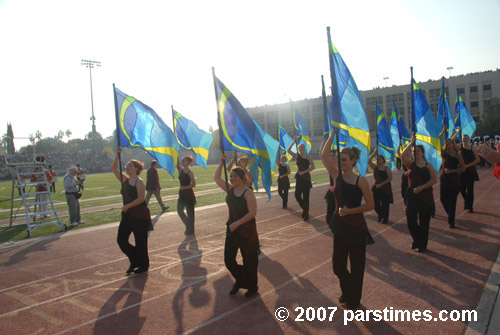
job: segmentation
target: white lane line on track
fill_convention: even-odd
[[[49,303],[66,298],[114,283],[138,276],[141,274],[126,277],[122,277],[96,285],[80,290],[56,297],[31,305],[20,308],[0,315],[0,317],[8,316],[17,313]],[[148,270],[149,273],[179,264],[187,260],[208,255],[221,250],[225,247],[221,246],[222,247],[215,248],[207,252],[194,255],[174,261],[173,262]],[[290,229],[296,226],[303,224],[303,220],[293,224],[279,228],[261,235],[262,236],[270,235],[280,231]],[[312,238],[324,234],[320,233],[299,241],[286,247],[287,248]],[[35,283],[46,280],[46,278],[32,282]],[[282,250],[284,249],[280,249],[272,252],[271,254]],[[276,217],[285,216],[289,214],[283,214]],[[77,272],[80,270],[75,270],[67,273]],[[185,241],[181,243],[187,243],[191,241]],[[28,284],[22,284],[17,286],[23,286]],[[112,263],[114,261],[111,261],[104,264]],[[63,276],[62,275],[52,276],[56,277]],[[215,233],[214,236],[221,233]],[[174,292],[181,288],[177,288]],[[9,289],[5,289],[0,292],[7,290]],[[323,215],[317,217],[325,216]]]
[[[79,328],[83,326],[116,314],[147,302],[152,301],[169,294],[186,288],[195,285],[223,272],[228,272],[224,269],[207,276],[207,277],[157,296],[123,308],[119,310],[89,321],[58,333],[60,334]],[[261,298],[270,294],[278,289],[287,285],[297,278],[309,273],[315,269],[320,267],[331,261],[331,256],[329,258],[316,267],[296,276],[290,280],[269,291],[266,292],[258,298],[254,300],[239,306],[232,310],[226,312],[213,319],[209,320],[203,324],[184,333],[188,333],[200,329],[241,309]],[[20,309],[22,310],[34,307],[67,297],[109,284],[124,279],[122,278],[76,292],[70,294],[65,296],[59,297]],[[320,236],[329,231],[327,228],[326,230],[302,240],[296,242],[281,249],[273,251],[267,255],[263,255],[259,258],[267,257],[273,254],[289,248],[313,238]],[[204,254],[197,254],[151,270],[149,271],[153,271],[177,264],[183,261],[204,255],[209,254],[218,250],[223,249],[223,247],[219,247]],[[296,223],[261,235],[263,236],[277,232],[304,223],[300,221]],[[378,232],[373,235],[373,238],[381,234],[396,224],[405,220],[405,215],[403,218]],[[497,181],[489,187],[487,191],[482,194],[479,199],[483,197],[499,181]],[[276,217],[286,216],[291,213],[287,213]],[[317,218],[324,216],[324,214],[314,217]],[[403,200],[400,199],[394,203],[398,203]],[[15,312],[10,312],[1,316],[14,313]],[[222,233],[215,233],[210,235],[211,236]],[[267,221],[272,219],[266,219],[262,221]],[[366,214],[372,213],[374,211],[371,211]],[[184,241],[187,243],[190,241]]]

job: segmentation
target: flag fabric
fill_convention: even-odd
[[[292,115],[295,135],[296,135],[299,144],[304,144],[306,148],[306,153],[309,154],[311,150],[311,143],[307,126],[292,101],[290,103],[292,110]]]
[[[158,163],[163,168],[164,168],[173,178],[178,158],[179,145],[172,130],[169,128],[155,111],[140,101],[126,94],[115,88],[116,108],[116,116],[119,126],[117,136],[119,136],[119,145],[123,147],[141,148],[150,154]]]
[[[393,108],[391,116],[390,131],[393,143],[393,146],[395,154],[397,157],[398,150],[401,146],[400,152],[402,152],[411,139],[403,119],[396,107],[393,103]]]
[[[423,145],[425,153],[425,159],[432,164],[436,171],[439,171],[442,162],[441,155],[441,147],[439,137],[439,129],[436,125],[436,121],[427,101],[424,93],[412,77],[412,83],[411,87],[412,91],[412,96],[414,96],[414,106],[413,110],[416,141],[416,145]]]
[[[351,147],[356,146],[360,151],[360,157],[356,164],[358,170],[361,175],[365,175],[368,167],[368,158],[370,154],[370,139],[369,126],[363,102],[360,95],[353,77],[337,49],[331,41],[330,30],[328,26],[327,30],[331,78],[332,102],[332,125],[339,129],[340,141],[347,141],[347,146]]]
[[[214,75],[215,86],[218,106],[218,111],[219,125],[221,133],[221,149],[228,150],[234,150],[245,153],[249,156],[249,165],[250,169],[254,174],[254,185],[258,190],[258,183],[259,171],[263,186],[268,195],[268,201],[271,197],[270,189],[273,179],[276,166],[276,160],[279,147],[279,142],[263,130],[249,115],[243,106],[222,82]]]
[[[444,80],[444,76],[442,79],[442,87],[440,93],[439,101],[438,106],[438,111],[436,123],[436,127],[437,127],[441,130],[445,128],[447,129],[446,133],[446,137],[450,139],[453,134],[454,124],[449,105],[448,99],[445,91]],[[441,147],[443,147],[445,139],[444,140],[444,136],[441,140]]]
[[[385,158],[389,160],[389,167],[392,171],[394,168],[394,162],[395,152],[392,139],[390,130],[384,115],[379,108],[378,104],[376,104],[377,126],[377,136],[376,134],[378,154]]]
[[[195,162],[206,169],[207,167],[207,163],[210,147],[213,141],[213,136],[210,134],[198,128],[198,126],[192,121],[186,118],[181,114],[172,108],[173,126],[175,136],[180,146],[185,149],[192,151],[195,155]]]
[[[292,137],[288,134],[283,126],[277,121],[277,137],[279,140],[279,149],[281,153],[286,155],[289,162],[292,158],[288,152],[287,151],[288,148],[293,141]],[[296,147],[292,146],[291,150],[296,153]]]
[[[462,137],[462,134],[468,135],[471,138],[476,129],[476,124],[473,118],[470,114],[467,108],[465,103],[457,90],[457,96],[455,106],[455,128],[458,132],[461,126],[461,133],[458,134],[458,137],[461,141]]]

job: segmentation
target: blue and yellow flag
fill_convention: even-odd
[[[462,134],[468,135],[471,138],[476,129],[476,124],[473,118],[469,112],[464,101],[463,100],[458,91],[457,92],[457,96],[455,106],[455,131],[459,131],[461,125],[461,133],[459,133],[458,138],[462,141]]]
[[[446,137],[449,138],[453,135],[454,124],[450,109],[448,99],[445,91],[444,80],[444,76],[442,79],[442,87],[440,93],[439,101],[438,106],[438,112],[436,122],[436,127],[441,130],[446,128]],[[441,147],[443,147],[445,139],[443,136],[441,139]]]
[[[192,121],[186,118],[172,108],[172,112],[174,133],[180,146],[185,149],[192,151],[195,155],[195,162],[206,169],[210,146],[212,145],[213,139],[212,135],[198,128],[198,126]]]
[[[297,138],[298,144],[304,144],[306,149],[306,153],[309,154],[311,150],[311,143],[310,138],[306,124],[295,106],[291,100],[290,103],[292,110],[292,114],[294,129],[295,134]]]
[[[377,133],[376,137],[377,141],[378,154],[389,160],[389,167],[392,171],[394,169],[394,165],[395,151],[393,146],[393,142],[390,130],[384,116],[379,107],[376,103],[377,127]]]
[[[370,139],[369,126],[363,102],[360,95],[355,82],[348,68],[344,62],[339,52],[331,41],[330,28],[327,27],[328,42],[330,66],[332,97],[333,126],[340,129],[340,140],[348,140],[348,147],[356,146],[361,152],[356,165],[358,170],[361,175],[365,175],[368,167],[368,158],[370,154]],[[340,116],[340,120],[336,118],[336,114]]]
[[[399,113],[394,103],[393,108],[391,116],[390,131],[393,143],[394,151],[397,157],[398,153],[398,148],[401,153],[407,145],[411,140],[411,139],[403,119]]]
[[[279,142],[263,130],[249,115],[243,106],[221,81],[214,74],[214,79],[217,98],[219,123],[221,135],[221,149],[228,150],[234,150],[245,153],[249,156],[250,170],[255,171],[260,171],[260,175],[263,186],[267,193],[270,200],[271,197],[270,190],[276,166],[276,160],[279,147]],[[258,188],[258,177],[259,173],[254,173],[254,185]]]
[[[163,167],[173,178],[178,158],[179,145],[172,131],[156,113],[153,109],[132,97],[127,95],[115,87],[116,109],[116,115],[118,126],[119,145],[123,147],[141,148],[148,152],[158,163],[162,167]]]
[[[292,158],[288,152],[287,151],[288,148],[293,141],[292,137],[290,137],[283,126],[277,121],[277,137],[279,140],[279,149],[281,153],[281,155],[285,154],[286,155],[289,162]],[[292,146],[291,150],[296,153],[296,147]]]
[[[439,171],[442,162],[441,155],[441,147],[439,137],[440,130],[436,125],[436,121],[427,101],[424,93],[412,77],[412,82],[411,89],[413,90],[412,94],[414,97],[414,123],[416,138],[416,145],[423,145],[425,150],[425,159],[434,166],[435,170]]]

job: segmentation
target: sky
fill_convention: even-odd
[[[325,76],[325,84],[328,88],[330,80],[326,27],[331,26],[332,40],[349,68],[360,90],[369,90],[376,87],[410,84],[410,66],[414,66],[414,78],[418,81],[448,77],[451,66],[451,76],[500,68],[500,0],[430,0],[410,1],[404,0],[356,1],[334,0],[285,1],[277,0],[230,1],[220,0],[163,1],[133,0],[0,0],[0,134],[5,134],[8,121],[13,125],[16,150],[30,142],[22,138],[40,131],[44,137],[53,137],[61,130],[71,130],[73,138],[82,138],[91,131],[91,102],[89,69],[81,65],[81,59],[100,61],[102,66],[92,69],[93,104],[97,130],[104,137],[110,136],[115,128],[113,85],[151,107],[171,126],[171,106],[203,129],[217,128],[215,95],[212,74],[212,66],[217,76],[246,108],[319,97],[321,93],[321,75]]]

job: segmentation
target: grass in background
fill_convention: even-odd
[[[96,208],[100,206],[121,204],[120,184],[112,173],[103,173],[101,174],[88,175],[84,185],[83,196],[80,200],[81,209]],[[69,226],[68,216],[62,216],[58,213],[66,212],[67,208],[63,185],[63,177],[59,176],[56,186],[57,193],[53,193],[52,197],[55,204],[62,203],[55,206],[62,224],[66,224],[68,230],[78,229],[110,223],[117,222],[121,219],[120,207],[86,213],[81,214],[85,224],[75,227]],[[204,190],[219,189],[212,180],[216,165],[209,165],[207,169],[197,166],[192,168],[198,186],[195,189],[195,193]],[[26,225],[21,218],[17,218],[13,226],[9,228],[8,224],[0,227],[0,243],[19,240],[27,238]],[[0,220],[9,219],[10,213],[12,181],[0,182],[0,209],[5,209],[0,214]],[[159,168],[160,183],[162,187],[162,196],[176,196],[178,192],[179,182],[177,178],[173,179],[165,170]],[[221,191],[205,195],[197,195],[197,207],[224,202],[225,198],[225,193]],[[317,169],[311,173],[313,184],[320,184],[328,182],[328,176],[320,161],[315,161]],[[52,225],[35,228],[32,232],[31,237],[41,236],[60,232],[59,227]],[[150,207],[152,218],[162,211],[152,196]],[[169,212],[177,212],[177,198],[163,201],[170,206]],[[258,196],[266,194],[260,184]],[[291,163],[292,177],[296,170],[296,165]],[[24,206],[20,206],[20,212],[24,214]],[[141,176],[146,179],[145,172]],[[273,197],[278,196],[277,193],[273,193]],[[15,196],[19,195],[16,190]],[[18,202],[14,209],[20,204]],[[273,183],[274,188],[278,187]]]

